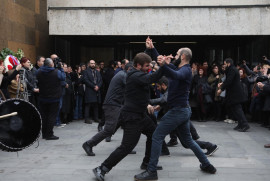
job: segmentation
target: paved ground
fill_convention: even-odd
[[[236,125],[218,122],[206,122],[202,123],[194,122],[202,140],[208,140],[219,145],[219,150],[209,159],[217,168],[218,172],[214,175],[206,174],[200,171],[198,161],[193,154],[191,150],[187,150],[179,145],[170,149],[171,156],[160,157],[160,163],[164,169],[158,172],[159,181],[202,181],[206,180],[215,181],[237,181],[241,180],[250,181],[270,180],[270,149],[265,149],[263,145],[270,142],[270,131],[255,124],[251,124],[252,128],[249,132],[242,133],[231,130]],[[97,124],[88,125],[83,123],[83,121],[75,121],[63,128],[55,128],[55,135],[60,136],[60,140],[52,141],[39,140],[39,148],[37,143],[30,147],[18,153],[10,153],[0,151],[0,180],[5,181],[94,181],[95,179],[91,169],[99,165],[120,143],[122,136],[122,130],[119,130],[113,137],[111,143],[101,142],[98,146],[94,148],[95,157],[87,157],[81,146],[83,142],[89,138],[97,132]],[[134,175],[141,172],[139,168],[144,154],[145,142],[145,138],[143,135],[140,141],[136,148],[137,155],[130,155],[120,162],[110,173],[106,175],[106,181],[124,181],[133,180]]]

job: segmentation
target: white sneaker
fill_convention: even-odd
[[[229,119],[225,119],[224,122],[227,123],[228,123]]]
[[[230,124],[234,124],[236,122],[233,120],[229,119],[228,122]]]
[[[61,124],[61,126],[66,126],[68,124]]]
[[[55,127],[59,128],[63,128],[65,126],[62,125],[60,125]]]

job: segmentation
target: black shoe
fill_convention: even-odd
[[[146,170],[147,169],[148,163],[142,162],[142,163],[140,167],[142,170]],[[163,170],[163,167],[159,165],[157,165],[156,168],[158,170]]]
[[[210,149],[209,148],[205,154],[207,156],[211,156],[219,147],[217,145],[213,145]]]
[[[162,151],[160,156],[169,156],[170,154],[169,150],[165,150],[167,151]]]
[[[88,156],[95,156],[95,154],[92,150],[92,148],[86,141],[82,146],[85,151],[86,152]]]
[[[53,135],[49,137],[45,137],[44,139],[49,140],[58,140],[60,138],[54,135]]]
[[[85,123],[88,124],[92,124],[92,120],[90,119],[85,119]]]
[[[92,170],[96,177],[98,181],[104,181],[104,177],[106,173],[108,173],[109,170],[107,169],[108,168],[104,169],[104,166],[101,166],[97,167]]]
[[[136,154],[136,151],[132,150],[129,154]]]
[[[99,132],[103,130],[103,128],[99,123],[98,128],[98,132]]]
[[[166,144],[168,147],[172,147],[178,144],[178,141],[176,140],[171,140]]]
[[[148,181],[154,180],[158,180],[157,171],[153,172],[147,170],[143,172],[134,176],[134,179],[137,181],[149,180]]]
[[[210,164],[206,167],[202,167],[202,165],[200,165],[201,170],[207,173],[215,174],[216,172],[216,168],[211,164]]]
[[[111,137],[107,137],[105,140],[106,142],[110,142],[111,141]]]
[[[237,131],[242,132],[246,132],[250,127],[251,126],[248,125],[244,126],[240,129]]]
[[[192,135],[192,139],[195,140],[197,140],[201,137],[197,134],[193,134],[195,135]]]
[[[242,126],[238,125],[232,129],[237,130],[241,129],[241,127]]]

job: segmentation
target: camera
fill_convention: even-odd
[[[259,76],[258,78],[257,76],[256,83],[260,82],[264,82],[269,80],[268,76]]]
[[[58,57],[53,60],[54,64],[54,67],[60,69],[62,66],[62,62],[61,64],[62,60]]]

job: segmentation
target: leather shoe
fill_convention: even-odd
[[[45,140],[58,140],[60,138],[54,135],[53,135],[49,137],[45,137]]]
[[[232,129],[236,130],[240,130],[242,128],[240,127],[242,126],[238,125]]]
[[[85,119],[85,123],[88,124],[92,124],[92,120],[90,119]]]
[[[240,129],[237,131],[242,132],[246,132],[250,127],[251,126],[248,125],[244,126]]]
[[[264,147],[266,148],[270,148],[270,144],[265,144]]]
[[[167,144],[168,147],[172,147],[178,144],[178,141],[176,140],[170,140]]]
[[[110,142],[111,141],[111,137],[110,136],[105,139],[106,142]]]
[[[136,154],[136,151],[132,150],[129,154]]]
[[[148,165],[148,163],[142,162],[141,166],[139,167],[143,170],[146,170]],[[163,167],[159,165],[157,165],[156,168],[156,170],[163,170]]]
[[[152,172],[152,171],[147,170],[143,172],[134,176],[134,179],[137,181],[141,181],[146,180],[150,181],[151,180],[158,180],[157,171]]]
[[[88,156],[95,156],[95,154],[92,150],[92,148],[86,141],[82,146],[85,151],[86,152]]]

